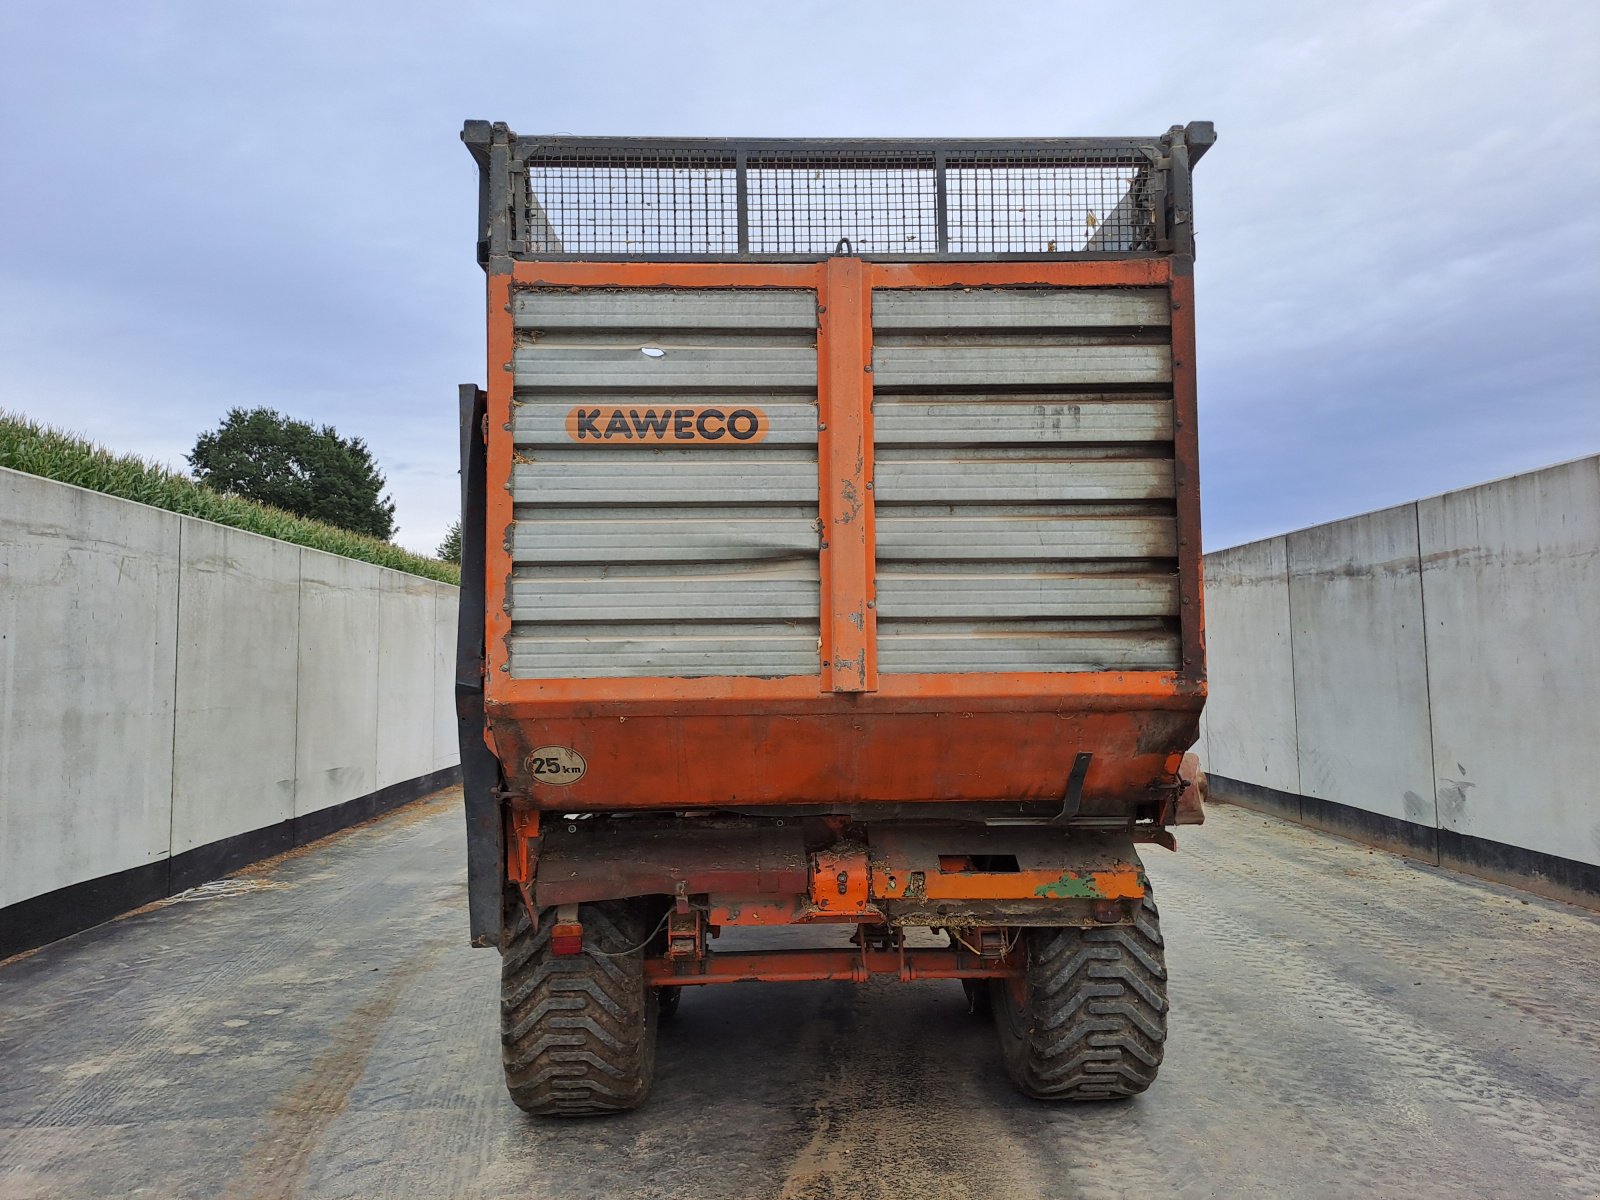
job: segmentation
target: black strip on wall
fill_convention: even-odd
[[[58,889],[0,909],[0,959],[58,940],[155,901],[360,823],[459,782],[459,767],[451,767],[398,783],[338,805],[257,830],[248,831],[171,857]]]
[[[1595,865],[1362,810],[1348,805],[1207,773],[1210,795],[1216,800],[1283,817],[1294,822],[1465,873],[1591,907],[1600,907],[1600,866]]]

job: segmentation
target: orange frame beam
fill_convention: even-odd
[[[872,486],[873,437],[871,415],[871,301],[861,259],[835,258],[827,261],[819,297],[819,508],[824,533],[821,549],[823,610],[821,660],[824,689],[839,692],[871,692],[878,687],[875,608],[875,537]]]
[[[902,950],[850,949],[846,950],[802,949],[710,953],[685,968],[667,957],[645,960],[645,983],[655,987],[701,985],[739,982],[866,981],[875,975],[894,975],[906,982],[928,979],[974,979],[1005,978],[1020,975],[1024,966],[1015,956],[991,960],[958,951],[929,948],[907,948]]]

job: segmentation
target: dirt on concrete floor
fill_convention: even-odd
[[[955,983],[762,985],[693,989],[661,1036],[656,1089],[645,1109],[620,1117],[565,1123],[527,1119],[504,1096],[498,1057],[496,954],[467,947],[460,793],[450,792],[249,873],[249,886],[219,886],[150,908],[0,967],[0,1198],[135,1195],[158,1197],[783,1197],[792,1200],[923,1197],[1600,1196],[1600,917],[1409,862],[1237,809],[1214,808],[1205,827],[1180,831],[1180,853],[1149,852],[1167,934],[1173,1011],[1165,1064],[1153,1090],[1130,1103],[1058,1107],[1026,1101],[1008,1086],[989,1025],[971,1016]]]

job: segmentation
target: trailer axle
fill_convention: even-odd
[[[1006,978],[1020,974],[1024,966],[1017,955],[988,959],[961,950],[901,947],[886,949],[790,949],[709,953],[693,961],[652,958],[645,961],[645,980],[652,987],[669,987],[740,982],[847,981],[861,983],[874,976],[896,976],[903,982],[932,979],[971,979]]]

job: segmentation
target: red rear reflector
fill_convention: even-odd
[[[582,928],[580,924],[553,924],[551,934],[551,947],[553,955],[562,956],[575,956],[582,953],[583,943]]]

